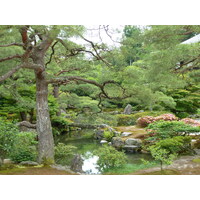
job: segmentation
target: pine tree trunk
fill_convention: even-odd
[[[44,55],[39,48],[37,52],[36,50],[33,59],[34,63],[44,67],[40,68],[42,69],[35,70],[36,84],[36,127],[38,135],[38,163],[49,164],[55,163],[54,162],[54,140],[52,130],[48,105],[48,85],[46,81],[46,76],[44,60]]]
[[[36,108],[37,130],[39,143],[38,148],[39,153],[38,160],[39,163],[45,163],[49,164],[54,162],[54,141],[52,132],[52,128],[50,118],[48,106],[48,85],[46,82],[44,72],[36,72]]]

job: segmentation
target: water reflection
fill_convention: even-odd
[[[84,159],[82,169],[86,174],[101,174],[99,170],[98,169],[97,160],[98,162],[98,156],[93,155],[92,153],[88,151],[85,155],[82,155],[83,161]]]

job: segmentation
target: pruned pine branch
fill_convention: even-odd
[[[29,63],[25,63],[20,65],[19,65],[13,68],[9,71],[0,77],[0,83],[10,77],[20,69],[23,68],[31,69],[37,71],[41,71],[43,70],[43,66],[42,66],[38,64]]]
[[[0,47],[6,47],[15,46],[19,46],[23,47],[23,44],[19,43],[12,43],[8,44],[0,45]]]
[[[55,76],[58,76],[64,73],[69,73],[69,72],[81,70],[80,68],[72,68],[74,69],[63,70],[59,71],[56,75],[55,73]]]
[[[83,53],[83,52],[91,54],[92,56],[98,60],[100,60],[108,66],[111,66],[111,64],[107,61],[98,53],[98,49],[99,49],[93,42],[87,39],[80,35],[81,38],[87,42],[91,44],[92,48],[94,51],[95,52],[86,49],[84,48],[79,48],[69,49],[65,43],[64,42],[64,41],[59,38],[57,38],[57,42],[58,40],[69,52],[70,50],[70,54],[69,54],[64,57],[70,57],[78,55],[79,53]]]
[[[181,73],[179,72],[184,73],[194,68],[193,64],[192,66],[187,66],[188,65],[191,63],[192,63],[200,58],[200,56],[198,56],[186,62],[180,62],[179,66],[177,67],[179,68],[175,68],[175,72],[177,73]],[[187,67],[185,67],[186,65]]]
[[[96,82],[97,81],[85,79],[81,77],[75,76],[66,76],[64,77],[58,77],[51,79],[46,82],[49,84],[65,84],[67,81],[67,83],[73,81],[77,81],[75,82],[79,81],[91,84],[97,86],[99,89],[100,87],[101,93],[101,97],[107,98],[110,99],[124,99],[129,97],[131,96],[125,96],[125,90],[120,84],[113,80],[109,80],[104,82],[104,83],[101,84]],[[111,97],[107,94],[105,90],[105,86],[109,84],[115,84],[119,86],[123,91],[123,94],[124,96],[120,98],[121,97]]]
[[[14,55],[3,58],[0,59],[0,62],[5,62],[3,61],[11,60],[17,58],[22,58],[22,55],[21,55],[15,54],[17,55]]]
[[[21,121],[23,122],[19,122],[18,125],[20,126],[24,126],[28,128],[34,128],[35,129],[36,128],[36,124],[31,124],[30,122],[26,121]]]
[[[54,48],[55,46],[58,42],[57,40],[52,46],[51,49],[52,49],[52,53],[51,54],[49,60],[45,65],[46,66],[51,63],[52,58],[55,52]]]
[[[22,65],[19,65],[17,66],[5,74],[0,77],[0,83],[10,77],[21,68],[22,68]]]
[[[81,35],[80,37],[87,42],[90,43],[95,53],[95,58],[97,58],[97,60],[101,60],[103,62],[108,66],[111,66],[111,64],[102,57],[98,52],[98,47],[91,41],[87,39]],[[90,52],[91,54],[91,51],[87,51]],[[93,54],[94,56],[94,53]]]

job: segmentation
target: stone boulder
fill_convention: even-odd
[[[101,144],[105,144],[109,142],[105,140],[101,140],[100,143]]]
[[[120,134],[120,132],[118,132],[114,129],[108,125],[107,124],[103,124],[99,126],[99,127],[95,132],[94,138],[98,140],[102,140],[104,136],[104,131],[108,131],[113,133],[115,137],[116,136],[119,136]]]
[[[133,145],[124,145],[123,148],[126,152],[131,152],[131,153],[140,151],[142,149],[140,147]]]
[[[132,107],[129,103],[125,108],[123,114],[130,115],[132,112]]]
[[[82,155],[76,154],[73,159],[71,165],[70,169],[75,172],[81,172],[82,173],[83,172],[82,168],[83,164],[83,160],[81,156]]]
[[[19,165],[30,166],[35,166],[40,165],[36,162],[32,161],[23,161],[19,163]]]
[[[14,162],[10,159],[4,159],[3,162],[3,164],[13,164]]]
[[[104,134],[104,130],[103,129],[99,129],[97,130],[96,131],[94,137],[95,139],[100,140],[102,139]]]
[[[133,145],[137,147],[141,147],[142,143],[142,140],[133,138],[127,138],[129,139],[125,140],[125,145]]]
[[[124,141],[119,137],[113,137],[111,141],[113,147],[120,149],[121,148],[124,146]]]

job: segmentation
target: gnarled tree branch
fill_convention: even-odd
[[[22,65],[19,65],[17,66],[5,74],[0,77],[0,83],[10,77],[21,68],[22,68]]]
[[[15,46],[19,46],[23,47],[23,44],[19,43],[12,43],[8,44],[0,45],[0,47],[6,47]]]
[[[0,59],[0,62],[5,62],[3,61],[11,60],[17,58],[22,58],[22,55],[21,55],[15,54],[17,55],[10,56],[3,58]]]

